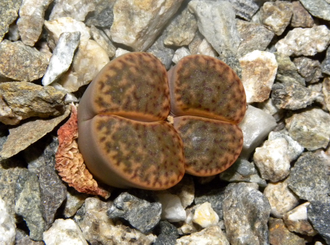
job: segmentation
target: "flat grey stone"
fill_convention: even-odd
[[[252,184],[240,183],[231,184],[226,187],[225,196],[223,203],[223,213],[227,236],[231,244],[261,244],[265,245],[269,244],[268,237],[268,228],[267,224],[270,216],[271,208],[267,199],[261,192],[250,186]]]
[[[161,204],[157,202],[155,203],[150,203],[144,200],[138,198],[126,192],[122,192],[114,201],[113,204],[110,208],[107,213],[110,218],[122,218],[126,220],[134,227],[144,233],[147,233],[154,229],[154,228],[159,222],[162,209]]]
[[[316,17],[326,20],[330,21],[330,2],[326,0],[300,0],[300,1],[305,8],[309,11],[309,13]]]
[[[330,75],[330,48],[329,46],[326,52],[326,56],[324,60],[323,59],[321,66],[322,64],[321,69],[322,67],[322,72],[328,75]]]
[[[323,237],[327,244],[330,244],[330,214],[329,216],[330,208],[330,202],[329,197],[328,199],[324,199],[321,201],[314,201],[308,206],[307,211],[307,215],[315,230],[317,230],[319,234]]]
[[[328,198],[330,193],[330,181],[329,177],[330,171],[330,167],[329,156],[326,156],[324,152],[307,152],[300,156],[291,170],[291,173],[288,179],[288,185],[291,190],[302,199],[307,200],[311,202],[316,201],[320,201],[322,202]]]
[[[317,108],[306,110],[299,113],[294,114],[290,117],[286,119],[286,127],[291,137],[295,140],[302,146],[306,148],[311,151],[316,150],[322,148],[326,148],[329,142],[330,138],[330,125],[329,123],[330,119],[330,115],[322,110]]]

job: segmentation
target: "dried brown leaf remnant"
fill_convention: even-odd
[[[71,114],[70,118],[58,131],[59,146],[56,155],[56,163],[55,167],[64,182],[65,181],[70,186],[74,188],[79,192],[88,194],[97,195],[107,198],[110,196],[110,193],[98,186],[98,184],[86,167],[82,156],[78,149],[78,145],[76,141],[78,137],[77,109],[73,104],[72,104],[71,110]]]

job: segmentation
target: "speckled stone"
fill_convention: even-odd
[[[237,29],[239,33],[241,40],[240,44],[238,48],[238,52],[239,56],[243,56],[246,54],[255,50],[259,50],[263,51],[267,48],[274,36],[274,33],[266,28],[264,25],[257,23],[249,22],[238,19],[237,20]]]
[[[53,223],[52,227],[43,233],[43,238],[44,242],[48,245],[68,244],[83,245],[88,245],[88,244],[83,235],[77,224],[71,219],[58,219]]]
[[[296,206],[299,204],[299,199],[288,187],[288,185],[285,180],[284,182],[270,183],[267,186],[264,190],[264,194],[267,198],[270,204],[271,208],[271,213],[274,217],[281,218],[282,218],[285,213],[291,210]]]
[[[113,6],[116,1],[117,0],[98,0],[94,11],[90,12],[86,17],[86,21],[85,21],[88,26],[92,26],[93,25],[97,27],[106,28],[110,28],[113,22]]]
[[[57,138],[46,137],[37,142],[24,151],[24,156],[28,165],[29,170],[37,175],[40,187],[42,207],[43,215],[46,225],[46,230],[50,227],[54,220],[54,218],[58,209],[66,198],[67,188],[59,177],[54,168],[55,164],[55,153],[58,146],[58,142]]]
[[[276,54],[276,58],[278,65],[277,73],[276,76],[276,80],[287,84],[291,83],[295,84],[295,82],[300,83],[300,84],[305,86],[305,80],[298,72],[298,70],[294,63],[291,60],[289,56],[280,54]]]
[[[321,65],[319,61],[305,57],[299,57],[294,59],[294,63],[298,70],[298,73],[304,78],[307,83],[315,83],[319,82],[320,78],[324,77],[322,75]]]
[[[17,125],[22,120],[32,117],[48,118],[49,117],[62,115],[65,111],[64,98],[65,94],[51,87],[45,87],[27,82],[6,82],[4,83],[0,83],[0,93],[2,98],[0,98],[0,122],[11,125]]]
[[[189,45],[189,44],[193,39],[197,30],[197,21],[194,15],[186,8],[182,11],[182,12],[173,19],[170,24],[167,28],[167,33],[164,42],[165,45],[182,46]]]
[[[281,35],[289,24],[292,16],[292,4],[289,2],[281,1],[278,1],[274,2],[267,2],[262,6],[260,14],[260,18],[262,23],[271,30],[277,35]]]
[[[326,52],[326,56],[324,60],[323,59],[321,66],[323,74],[324,73],[328,75],[330,75],[330,48],[329,46]]]
[[[300,1],[305,8],[314,16],[322,19],[330,21],[330,2],[327,0],[300,0]]]
[[[328,245],[329,243],[330,245],[330,217],[329,213],[330,209],[330,200],[328,195],[327,197],[319,201],[312,201],[310,205],[308,206],[307,211],[308,218],[311,222],[313,226],[324,239]]]
[[[149,48],[158,36],[167,22],[177,11],[184,0],[160,0],[143,2],[139,1],[117,0],[113,8],[114,20],[110,30],[112,41],[123,44],[130,47],[136,51],[144,51]]]
[[[330,42],[330,32],[328,28],[324,25],[317,26],[316,25],[311,28],[296,28],[288,32],[288,34],[282,39],[278,41],[275,45],[277,52],[283,54],[291,56],[291,55],[298,56],[304,55],[307,56],[313,56],[318,53],[324,51],[328,46]]]
[[[236,15],[246,20],[251,20],[252,16],[257,12],[260,6],[265,0],[232,0],[233,7],[234,7],[236,11]]]
[[[25,45],[20,41],[12,42],[5,40],[0,43],[0,56],[2,61],[0,64],[0,81],[5,78],[7,81],[11,79],[19,81],[32,81],[36,80],[40,78],[45,74],[49,61],[46,55],[34,48]]]
[[[290,23],[292,27],[296,27],[309,28],[313,26],[314,25],[314,21],[312,17],[301,4],[299,1],[293,1],[292,4],[292,16],[291,23]]]
[[[286,81],[278,83],[278,82],[273,85],[271,94],[272,100],[275,106],[282,109],[296,110],[305,108],[310,105],[315,101],[320,100],[322,96],[320,92],[316,91],[302,85],[293,79],[288,79],[292,81]]]
[[[309,150],[314,150],[324,148],[328,145],[330,138],[330,125],[329,123],[330,119],[330,115],[322,110],[317,108],[306,110],[292,115],[292,116],[286,119],[286,127],[291,137],[295,140],[301,145]]]
[[[286,227],[282,219],[274,218],[270,218],[269,227],[269,236],[270,244],[275,245],[305,245],[307,241],[294,233],[290,232]]]
[[[16,229],[15,244],[16,245],[42,245],[46,244],[42,241],[35,241],[30,238],[25,232],[25,231],[18,229]]]
[[[247,103],[262,102],[268,99],[271,91],[271,88],[275,79],[277,68],[277,63],[274,54],[269,52],[256,50],[249,53],[239,59],[240,64],[242,68],[242,82],[245,90]]]
[[[167,245],[176,244],[176,240],[179,236],[179,234],[176,227],[167,221],[165,219],[164,221],[160,221],[159,225],[159,234],[153,245]]]
[[[40,188],[37,175],[29,171],[24,171],[23,174],[18,177],[16,182],[15,197],[15,214],[22,216],[29,230],[29,234],[31,239],[36,240],[42,240],[42,235],[45,229],[45,222],[43,218],[41,196]]]
[[[265,141],[261,147],[256,148],[253,158],[254,162],[258,168],[260,173],[263,178],[272,182],[277,182],[282,180],[289,175],[290,171],[291,163],[293,160],[297,159],[299,155],[303,152],[304,148],[291,138],[285,130],[281,132],[271,132],[269,135],[268,140]]]
[[[22,42],[27,45],[32,46],[37,42],[41,34],[43,26],[45,13],[48,7],[54,0],[23,0],[19,12],[20,17],[17,22],[18,29]]]
[[[155,235],[145,235],[137,230],[121,224],[118,222],[115,224],[111,218],[110,220],[107,214],[107,210],[111,207],[112,203],[103,201],[96,197],[90,197],[85,200],[84,205],[78,211],[74,218],[77,223],[82,231],[85,238],[91,244],[137,244],[144,244],[148,245],[152,243],[155,239]]]
[[[330,190],[329,173],[330,175],[329,164],[329,156],[325,155],[325,153],[321,151],[315,152],[308,152],[299,157],[294,166],[291,170],[291,173],[288,179],[288,187],[292,190],[302,199],[310,201],[323,201],[329,196]]]
[[[138,198],[126,192],[122,192],[114,201],[113,204],[110,208],[107,213],[110,218],[122,218],[126,220],[134,227],[144,233],[148,233],[159,223],[162,209],[161,204],[157,202],[153,203],[150,203],[144,200]]]
[[[0,2],[0,42],[1,42],[5,34],[8,32],[10,24],[16,20],[18,15],[18,11],[22,2],[22,0],[5,0]]]
[[[283,220],[287,228],[292,232],[294,232],[300,234],[309,236],[313,236],[317,234],[317,233],[313,227],[308,219],[307,214],[307,208],[310,204],[309,202],[305,202],[288,212],[283,216]]]
[[[260,177],[256,168],[254,164],[250,162],[245,159],[242,159],[238,158],[238,159],[230,168],[223,172],[219,175],[220,179],[230,182],[245,182],[256,183],[260,186],[265,187],[267,184],[265,180]]]
[[[201,231],[193,233],[190,235],[184,236],[176,240],[176,245],[183,245],[202,244],[215,244],[228,245],[230,244],[227,239],[226,236],[223,231],[222,231],[220,226],[216,225],[217,226],[212,226],[204,229]]]
[[[271,208],[267,199],[263,194],[251,186],[251,184],[241,183],[230,184],[226,187],[225,198],[223,202],[223,213],[227,236],[231,244],[268,244],[268,229],[267,224],[270,214]],[[240,235],[244,233],[244,236]]]

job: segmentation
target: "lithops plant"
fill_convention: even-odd
[[[82,98],[78,108],[78,121],[79,133],[78,144],[88,169],[101,181],[114,187],[125,188],[133,187],[154,190],[168,189],[178,183],[182,178],[185,172],[199,176],[208,176],[217,174],[225,170],[236,160],[242,149],[243,135],[237,125],[242,119],[246,110],[245,92],[239,79],[229,66],[214,58],[202,55],[196,55],[185,57],[167,73],[165,68],[157,58],[150,54],[141,52],[136,52],[123,55],[113,60],[103,68],[89,86]],[[166,119],[170,113],[174,118],[173,126]]]

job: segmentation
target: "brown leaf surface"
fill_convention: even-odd
[[[77,111],[76,107],[72,104],[71,110],[71,114],[70,118],[58,131],[59,146],[56,155],[56,163],[55,167],[64,182],[65,181],[70,186],[74,188],[79,192],[88,194],[97,195],[107,198],[110,196],[110,193],[106,190],[100,187],[97,182],[93,177],[86,167],[82,155],[79,151],[77,142],[78,134]]]

